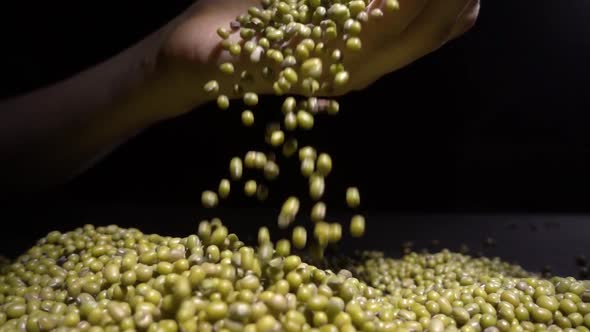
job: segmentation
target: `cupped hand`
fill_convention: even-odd
[[[342,62],[350,77],[348,83],[340,88],[329,91],[319,91],[319,95],[341,95],[350,91],[364,89],[381,77],[397,70],[440,48],[448,42],[467,32],[474,24],[479,13],[480,0],[398,0],[398,8],[390,11],[386,4],[387,0],[372,0],[365,10],[369,13],[378,7],[384,13],[381,17],[370,15],[368,21],[362,24],[362,30],[359,35],[362,45],[361,50],[355,51],[347,49],[342,38],[325,41],[326,49],[341,49],[343,57]],[[246,54],[235,58],[222,49],[217,31],[219,27],[229,28],[229,23],[235,20],[238,15],[246,13],[250,6],[260,6],[259,0],[201,0],[196,3],[181,16],[166,41],[163,52],[167,58],[183,64],[188,72],[192,68],[200,68],[194,75],[214,75],[200,80],[218,79],[236,82],[238,78],[231,79],[225,78],[216,69],[221,63],[229,61],[234,63],[237,70],[245,69],[257,75],[268,62],[252,63]],[[258,93],[273,93],[272,84],[259,79],[254,85],[247,88]],[[326,55],[321,80],[329,81],[333,79],[328,69],[331,59]],[[288,93],[293,94],[306,94],[297,85]],[[235,30],[229,39],[240,43],[239,32]],[[211,71],[202,71],[201,68],[211,68]],[[228,82],[225,86],[233,85]]]

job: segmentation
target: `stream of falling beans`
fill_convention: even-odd
[[[275,152],[281,153],[285,158],[284,162],[293,161],[290,157],[297,153],[300,172],[309,189],[307,195],[315,203],[305,218],[314,221],[312,251],[319,258],[323,257],[324,250],[329,244],[338,242],[342,237],[342,227],[340,223],[327,221],[327,206],[322,200],[326,192],[326,180],[332,170],[333,164],[331,156],[325,152],[319,152],[312,146],[299,146],[297,134],[314,129],[315,117],[325,113],[333,115],[339,113],[340,107],[338,101],[315,97],[319,93],[327,93],[348,83],[349,75],[342,60],[351,52],[357,52],[362,48],[359,36],[364,22],[384,16],[383,9],[394,12],[400,5],[394,0],[385,1],[380,8],[367,9],[368,4],[365,0],[342,1],[276,1],[266,0],[261,3],[262,8],[251,7],[247,14],[241,15],[227,27],[220,27],[217,31],[222,47],[238,62],[239,58],[259,64],[260,76],[271,82],[276,95],[285,96],[281,109],[276,111],[282,113],[283,122],[266,122],[265,141],[273,152],[247,151],[243,157],[237,156],[232,158],[229,164],[229,177],[221,179],[216,190],[205,190],[201,196],[202,205],[207,208],[214,208],[231,193],[265,200],[269,193],[268,184],[251,178],[253,173],[262,173],[265,181],[273,181],[279,176],[280,168]],[[243,125],[250,128],[256,120],[253,109],[260,103],[257,94],[247,90],[255,74],[246,70],[239,72],[231,61],[219,64],[219,70],[226,75],[239,76],[239,82],[234,85],[233,92],[241,96],[244,109],[241,116]],[[290,196],[285,198],[277,219],[278,227],[285,229],[292,225],[300,211],[300,197]],[[230,107],[228,95],[221,94],[220,83],[212,79],[202,87],[206,93],[216,96],[218,107],[224,111]],[[349,233],[354,237],[362,236],[365,229],[365,218],[359,214],[354,214],[349,224]],[[292,229],[292,245],[302,250],[307,244],[307,233],[304,227],[298,226]],[[346,203],[352,210],[360,206],[359,188],[351,187],[346,190]],[[288,95],[291,90],[302,91],[305,97]],[[239,34],[239,39],[231,41],[231,34]],[[241,184],[244,188],[230,190]]]
[[[343,58],[362,47],[358,34],[368,20],[384,17],[399,6],[396,0],[385,0],[382,8],[368,8],[366,0],[263,0],[260,7],[253,7],[218,32],[225,50],[236,57],[245,53],[250,62],[280,65],[281,70],[275,73],[270,65],[261,67],[263,77],[272,81],[275,94],[286,95],[280,111],[284,118],[283,123],[267,123],[265,140],[271,148],[299,162],[301,175],[308,181],[309,197],[315,203],[305,218],[300,217],[300,198],[286,196],[276,220],[281,229],[292,227],[291,237],[272,242],[268,227],[258,229],[257,243],[245,244],[217,218],[201,221],[193,234],[183,238],[141,233],[138,229],[87,225],[65,233],[53,231],[12,262],[0,258],[0,331],[36,331],[261,332],[428,332],[569,331],[590,332],[590,281],[561,277],[543,278],[495,258],[477,258],[445,250],[435,253],[408,252],[400,259],[389,258],[378,252],[361,252],[352,256],[322,255],[325,247],[342,239],[342,224],[327,222],[327,206],[322,200],[333,164],[330,155],[311,146],[299,147],[296,133],[313,129],[315,115],[339,113],[339,103],[315,97],[317,93],[347,84],[349,74],[342,63]],[[218,187],[202,192],[202,204],[211,209],[233,193],[264,199],[269,195],[268,183],[254,181],[253,172],[261,172],[266,182],[275,180],[281,173],[278,158],[262,151],[251,151],[230,160],[228,177],[220,180]],[[244,108],[240,118],[245,126],[253,126],[259,96],[246,90],[255,73],[237,72],[232,62],[221,64],[219,70],[228,75],[238,75],[241,82],[231,89],[242,96]],[[229,109],[229,97],[221,94],[219,82],[211,81],[201,88],[217,97],[217,105],[222,109]],[[361,237],[366,227],[363,215],[353,213],[347,230],[352,237]],[[361,205],[359,189],[351,186],[342,197],[353,211]],[[313,239],[296,220],[312,219]],[[344,49],[331,49],[329,41],[342,38]],[[306,92],[306,97],[288,96],[295,86]],[[239,33],[241,41],[229,42],[231,33]],[[322,258],[321,266],[312,264],[308,258]]]

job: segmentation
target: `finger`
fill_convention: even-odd
[[[432,0],[427,5],[423,12],[417,17],[400,37],[398,40],[405,50],[408,56],[417,58],[437,49],[447,41],[458,18],[470,1],[471,0]]]
[[[460,16],[457,21],[451,33],[451,40],[457,38],[465,33],[473,27],[477,19],[479,13],[480,5],[480,0],[472,0],[471,2]]]
[[[429,53],[441,47],[448,39],[459,16],[470,1],[471,0],[432,0],[427,2],[426,7],[410,25],[399,35],[394,37],[392,41],[384,41],[385,46],[379,50],[371,66],[371,73],[365,72],[363,76],[369,80],[373,77],[379,77],[386,73],[392,72],[406,66]],[[368,81],[361,83],[361,86],[368,84]]]
[[[368,6],[367,11],[369,12],[374,9],[377,8],[381,9],[385,14],[384,20],[370,20],[369,24],[375,24],[380,30],[385,32],[384,35],[387,36],[398,35],[408,27],[411,22],[415,20],[418,15],[423,11],[429,0],[398,0],[399,5],[399,9],[391,12],[388,12],[385,7],[386,0],[373,0]]]
[[[421,13],[396,40],[380,52],[384,63],[388,63],[390,71],[396,70],[430,53],[439,48],[447,41],[460,14],[464,9],[470,0],[432,0],[427,4],[425,9]]]
[[[368,14],[374,9],[381,9],[384,13],[384,17],[378,18],[370,18],[368,22],[363,25],[363,44],[376,49],[380,48],[383,44],[385,40],[390,40],[397,37],[401,33],[416,19],[424,9],[429,0],[398,0],[399,5],[399,9],[392,11],[386,10],[386,0],[373,0],[368,5],[366,10]]]

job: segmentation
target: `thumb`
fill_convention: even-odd
[[[477,19],[479,13],[480,7],[480,0],[472,0],[466,7],[458,18],[456,23],[451,33],[450,40],[456,39],[465,33],[473,27]]]

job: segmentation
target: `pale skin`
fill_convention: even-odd
[[[215,98],[204,93],[202,87],[210,79],[218,80],[222,89],[229,89],[238,78],[219,73],[218,65],[227,61],[233,62],[238,72],[245,69],[255,74],[260,73],[263,65],[250,63],[246,58],[234,58],[220,48],[216,28],[227,25],[238,15],[260,2],[252,0],[200,0],[173,21],[113,58],[61,82],[0,103],[0,186],[4,192],[36,190],[63,183],[87,169],[126,140],[159,122],[182,115]],[[350,81],[345,87],[336,90],[330,95],[341,95],[350,91],[365,89],[382,76],[393,72],[436,50],[469,30],[476,21],[479,10],[479,0],[399,0],[399,9],[394,12],[385,11],[383,18],[369,20],[363,27],[361,34],[362,49],[356,53],[346,54],[344,63],[350,74]],[[260,94],[273,94],[270,84],[255,76],[255,81],[245,89]],[[384,7],[383,0],[373,0],[368,9]],[[229,38],[236,40],[240,34],[235,33]],[[302,94],[294,89],[293,94]]]

